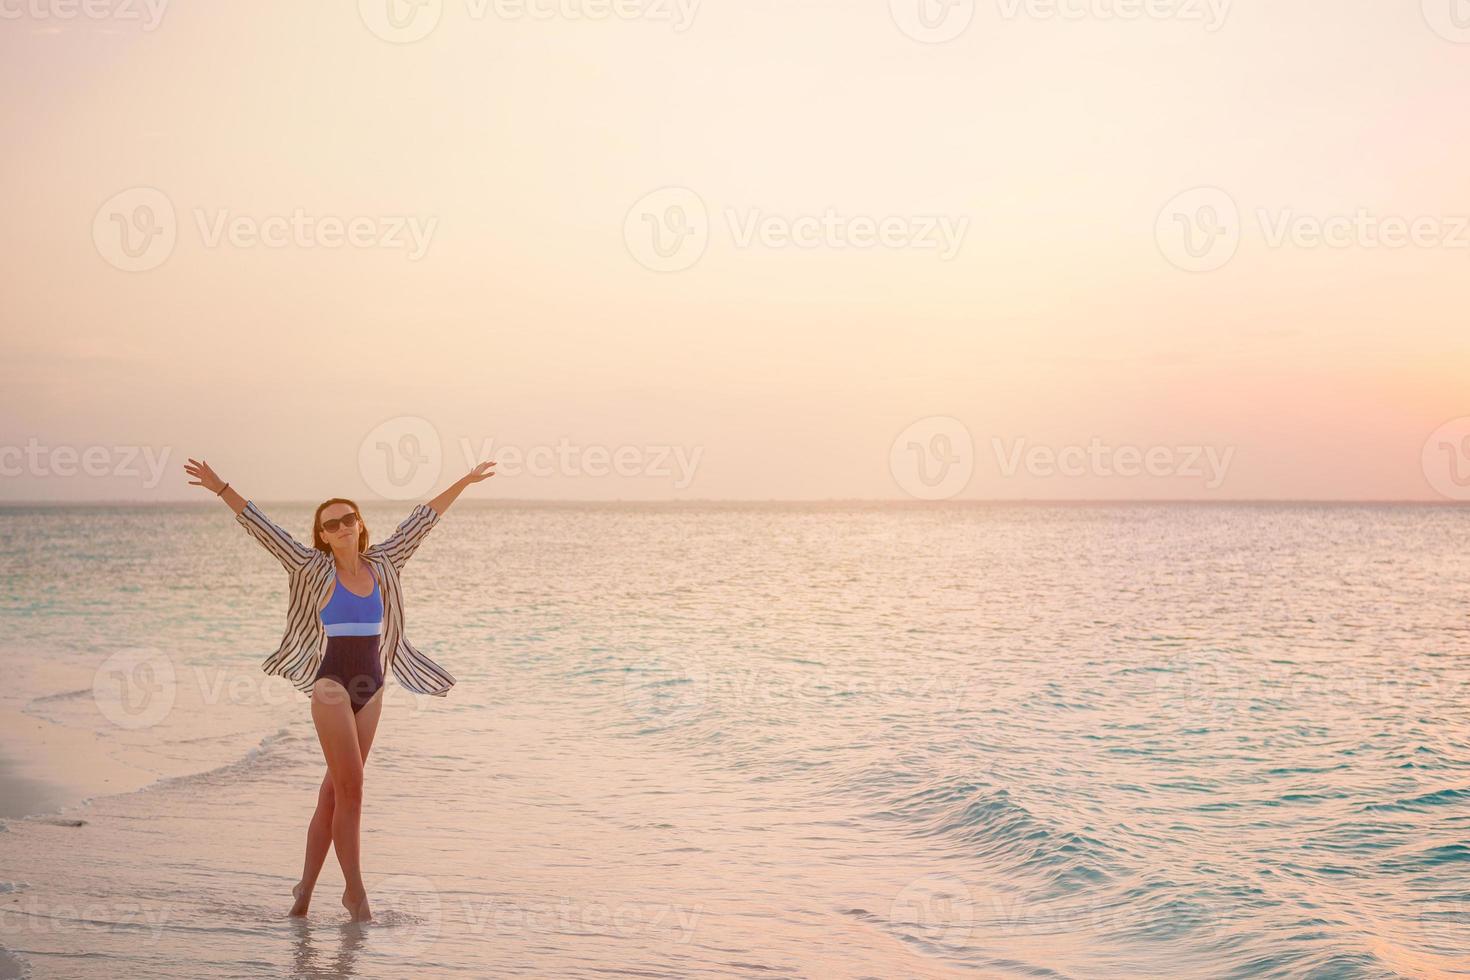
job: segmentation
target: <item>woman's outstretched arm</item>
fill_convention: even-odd
[[[232,510],[238,516],[245,508],[248,501],[231,487],[224,490],[223,495],[219,492],[224,483],[205,461],[190,458],[184,468],[188,474],[198,478],[189,481],[191,485],[199,485],[220,497]]]
[[[397,568],[401,570],[405,564],[462,490],[470,484],[492,477],[495,463],[491,461],[477,465],[473,470],[431,501],[416,505],[407,517],[398,526],[389,537],[379,544],[372,545],[368,550],[383,555]]]
[[[220,497],[233,511],[238,522],[290,572],[304,565],[313,555],[314,549],[308,548],[266,517],[256,506],[224,483],[204,461],[190,458],[185,468],[189,475],[196,477],[190,484],[201,486]]]
[[[488,461],[476,465],[469,473],[462,477],[440,494],[427,503],[437,515],[442,516],[466,486],[476,483],[494,476],[495,461]]]

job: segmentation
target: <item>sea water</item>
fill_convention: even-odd
[[[286,917],[324,764],[304,696],[258,669],[284,631],[286,573],[219,505],[0,508],[0,620],[5,668],[0,775],[10,789],[0,844],[0,970],[43,977],[475,976],[804,977],[1366,977],[1470,975],[1470,562],[1470,509],[1419,505],[1017,504],[518,505],[463,501],[449,511],[403,570],[407,637],[458,678],[446,699],[412,697],[392,680],[367,769],[361,852],[376,922],[354,927],[339,904],[343,878],[330,854],[307,920]],[[310,505],[260,503],[272,519],[305,541]],[[368,528],[380,539],[407,513],[413,502],[365,505]]]

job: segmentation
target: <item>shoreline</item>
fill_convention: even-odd
[[[157,784],[210,772],[251,759],[290,723],[289,713],[269,708],[253,712],[243,703],[224,724],[211,724],[201,712],[201,699],[212,695],[197,684],[178,684],[179,700],[158,724],[135,729],[117,725],[96,688],[97,667],[68,661],[65,656],[29,648],[1,648],[12,668],[8,696],[0,697],[0,729],[8,735],[0,751],[0,829],[8,822],[26,820],[62,822],[98,799],[136,792]]]
[[[0,753],[0,823],[58,812],[67,806],[78,801],[77,794],[47,781],[32,777],[20,772],[8,753]]]
[[[161,772],[130,764],[108,748],[93,732],[75,729],[30,714],[21,709],[0,707],[0,726],[13,738],[0,755],[0,817],[0,833],[9,822],[23,821],[69,825],[87,822],[81,812],[97,799],[128,795],[250,764],[274,743],[291,734],[283,727],[261,732],[259,740],[240,753],[175,772]],[[31,761],[18,761],[18,755]]]
[[[9,696],[0,702],[0,728],[7,736],[0,758],[0,828],[7,822],[56,818],[83,807],[96,797],[133,791],[158,779],[158,774],[125,760],[95,727],[87,713],[71,718],[78,705],[95,705],[92,690],[94,671],[66,662],[59,656],[30,648],[2,648],[11,667]]]
[[[124,763],[108,752],[94,733],[71,728],[30,714],[22,708],[0,707],[0,726],[9,736],[0,763],[0,826],[9,821],[54,818],[83,807],[96,797],[132,792],[157,780],[159,775]]]

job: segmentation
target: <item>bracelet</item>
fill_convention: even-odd
[[[217,496],[221,495],[225,489],[229,488],[230,485],[227,481],[216,494]]]

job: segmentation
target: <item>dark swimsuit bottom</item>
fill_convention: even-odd
[[[320,614],[328,639],[323,658],[315,679],[327,678],[340,684],[348,693],[354,714],[358,713],[384,684],[380,653],[380,644],[383,614],[381,593],[375,575],[373,591],[365,597],[352,592],[341,582],[339,573],[332,594]]]
[[[379,648],[380,635],[361,636],[330,636],[316,679],[326,678],[341,684],[349,695],[354,714],[360,711],[384,684]]]

